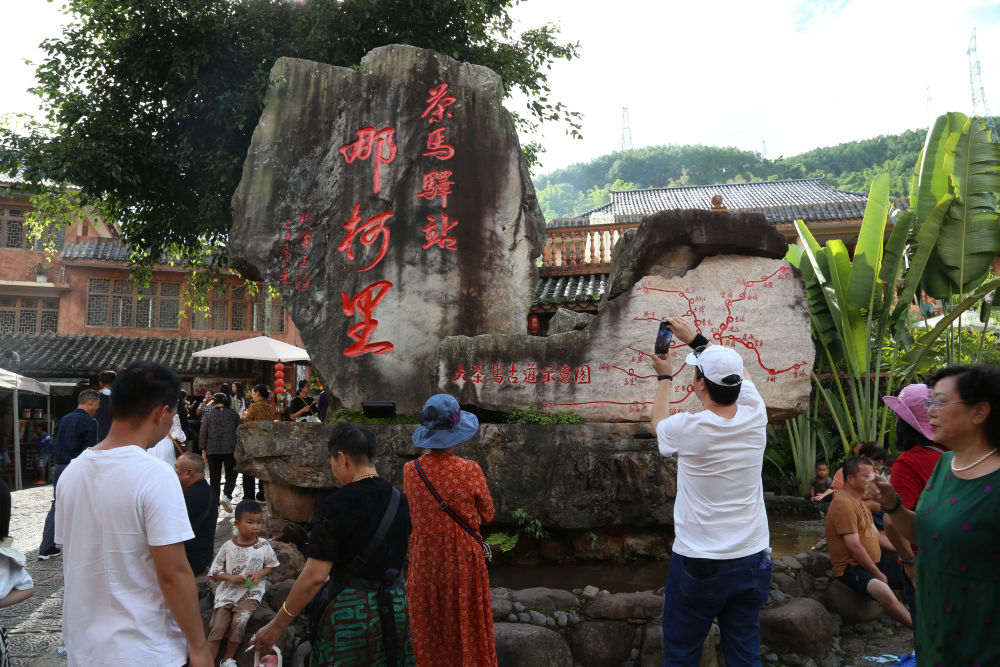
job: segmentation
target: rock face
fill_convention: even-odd
[[[821,603],[809,598],[794,598],[782,606],[764,609],[760,613],[761,640],[772,649],[778,648],[796,653],[810,655],[821,655],[830,650],[832,646],[835,627],[831,615]]]
[[[442,336],[524,332],[544,234],[542,218],[510,114],[500,105],[503,93],[500,77],[490,70],[411,46],[393,45],[372,50],[357,70],[286,58],[276,61],[262,112],[233,201],[234,218],[229,249],[235,267],[248,276],[276,284],[330,393],[354,409],[364,400],[395,400],[400,410],[417,411],[433,386],[433,353]]]
[[[815,357],[803,283],[797,271],[781,258],[786,248],[781,236],[760,216],[674,210],[650,216],[616,248],[611,275],[615,288],[595,318],[583,330],[570,330],[569,323],[556,326],[562,333],[543,338],[524,335],[488,335],[446,338],[438,348],[437,368],[438,389],[458,397],[460,403],[492,410],[508,410],[514,406],[578,412],[592,422],[635,421],[648,418],[657,382],[650,357],[661,318],[681,316],[694,323],[711,342],[732,347],[740,353],[774,420],[800,414],[809,399],[811,369]],[[672,388],[673,411],[702,409],[691,388],[694,373],[683,364],[688,347],[676,340],[671,344],[675,378]]]
[[[587,530],[606,526],[655,527],[672,525],[673,500],[676,494],[676,459],[661,457],[654,439],[635,438],[649,428],[634,424],[591,424],[550,426],[492,424],[481,426],[478,436],[456,448],[455,453],[479,463],[487,479],[496,509],[496,523],[515,525],[514,509],[525,508],[546,526]],[[259,421],[250,423],[239,428],[236,456],[242,469],[267,483],[268,494],[273,485],[287,487],[317,501],[338,486],[330,467],[325,445],[333,425]],[[377,469],[381,475],[401,488],[403,464],[421,454],[410,441],[415,425],[375,426],[379,448]],[[296,511],[306,511],[312,508],[303,506]],[[618,552],[623,547],[618,537]]]
[[[573,657],[568,646],[556,631],[535,625],[508,623],[495,623],[494,626],[498,663],[502,667],[523,667],[529,665],[544,665],[548,667],[573,667]]]
[[[831,613],[839,614],[845,622],[850,624],[871,622],[883,615],[883,611],[878,602],[868,597],[860,595],[843,583],[836,579],[831,582],[827,593],[826,604]]]

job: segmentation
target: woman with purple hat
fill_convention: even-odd
[[[410,537],[407,591],[413,647],[417,665],[497,665],[494,636],[489,581],[479,528],[494,517],[493,502],[483,473],[478,463],[455,456],[451,449],[478,434],[478,420],[475,415],[462,411],[456,399],[447,394],[437,394],[427,400],[420,415],[421,424],[412,435],[413,444],[428,451],[404,466],[404,491],[409,499],[413,529]]]
[[[897,396],[883,396],[883,401],[897,415],[895,447],[902,452],[893,464],[892,484],[900,496],[903,507],[913,511],[940,458],[947,448],[934,442],[928,413],[924,403],[932,392],[926,384],[911,384],[902,388]],[[903,566],[906,575],[903,579],[903,590],[911,616],[916,624],[915,579],[915,545],[911,545],[897,530],[889,517],[885,524],[886,533],[896,550],[899,564]]]

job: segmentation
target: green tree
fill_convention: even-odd
[[[507,0],[314,0],[302,2],[275,0],[67,0],[64,34],[41,44],[45,57],[35,72],[45,121],[19,133],[0,128],[0,173],[14,174],[41,190],[44,183],[73,185],[76,204],[93,207],[119,227],[124,241],[131,245],[140,265],[170,254],[189,264],[204,260],[204,248],[212,248],[211,262],[224,264],[225,237],[231,223],[230,199],[240,179],[243,161],[261,109],[271,67],[278,57],[288,56],[353,67],[374,47],[405,42],[488,67],[501,74],[506,94],[519,89],[530,101],[526,110],[514,116],[523,129],[545,121],[568,122],[573,133],[578,129],[578,115],[549,98],[548,69],[555,60],[575,57],[578,44],[560,42],[557,28],[551,25],[515,33]],[[531,158],[537,155],[538,145],[525,147]]]

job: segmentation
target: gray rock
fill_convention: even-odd
[[[802,665],[802,660],[798,655],[792,654],[784,654],[779,657],[781,663],[788,666],[793,667],[797,667]]]
[[[535,609],[542,609],[553,611],[559,609],[563,610],[579,606],[579,601],[575,595],[565,590],[540,587],[511,591],[510,597],[513,602],[521,604],[525,607]]]
[[[831,652],[824,657],[820,662],[818,667],[840,667],[842,663],[841,658],[835,654],[837,653]]]
[[[568,633],[567,638],[575,660],[590,667],[620,667],[621,663],[628,659],[633,643],[633,628],[628,623],[619,621],[587,621],[576,626]]]
[[[514,600],[512,606],[515,611],[520,612],[524,612],[526,609],[525,605],[522,603]]]
[[[774,653],[768,653],[764,658],[765,661],[769,663],[777,663],[779,659],[778,655]]]
[[[552,335],[585,329],[593,319],[594,315],[587,313],[573,311],[565,308],[559,307],[549,322],[547,334]]]
[[[554,618],[546,616],[545,619],[545,625],[548,627],[553,628],[556,626],[556,622]]]
[[[809,598],[795,598],[783,605],[762,610],[760,615],[761,639],[773,648],[782,648],[809,655],[822,655],[831,649],[834,632],[834,624],[829,612],[818,602]]]
[[[778,588],[781,592],[794,597],[803,595],[803,589],[797,578],[782,572],[777,572],[772,574],[772,585]]]
[[[827,591],[826,604],[831,613],[839,614],[845,623],[854,624],[870,622],[882,616],[883,612],[881,607],[877,602],[866,596],[861,596],[840,581],[834,580]]]
[[[545,625],[547,617],[543,614],[533,609],[529,611],[532,622],[539,625]]]
[[[663,599],[650,592],[622,593],[599,597],[599,598],[586,607],[586,615],[594,619],[626,620],[632,618],[650,619],[663,611]]]
[[[598,597],[606,596],[611,595],[610,591],[606,590],[607,589],[603,589],[599,592]]]
[[[513,613],[511,613],[506,617],[507,621],[514,623],[518,622],[519,620],[518,615]]]
[[[817,667],[817,665],[816,661],[811,658],[809,658],[804,662],[803,667]]]
[[[600,590],[596,586],[588,585],[583,589],[582,593],[583,597],[589,600],[596,599]]]
[[[494,625],[498,662],[501,667],[523,667],[529,665],[542,665],[556,667],[573,667],[573,657],[568,646],[561,636],[553,630],[535,625],[498,623]]]
[[[233,217],[229,250],[233,263],[242,273],[278,286],[316,366],[325,378],[327,391],[354,409],[364,400],[384,400],[387,385],[400,411],[416,411],[432,389],[429,367],[442,336],[524,332],[537,274],[536,260],[544,242],[543,220],[511,116],[502,106],[503,86],[499,76],[490,70],[412,46],[390,45],[368,52],[357,70],[280,57],[272,69],[264,105],[232,203]],[[446,202],[423,187],[424,175],[446,169],[453,186]],[[356,211],[357,231],[379,229],[374,217],[390,211],[385,233],[373,232],[370,246],[348,235],[345,225]],[[445,82],[453,104],[441,108],[439,122],[425,112],[430,91]],[[368,125],[379,130],[379,140],[365,154],[358,132]],[[354,315],[344,316],[341,295],[354,299]],[[392,350],[366,348],[364,344],[392,343]],[[284,253],[286,231],[291,233],[289,260]],[[369,292],[368,318],[359,296]],[[436,136],[443,151],[434,155]],[[357,331],[367,321],[371,330]]]
[[[508,599],[491,596],[491,601],[493,618],[495,621],[507,617],[512,612],[513,606],[510,600]]]
[[[531,617],[529,613],[525,612],[521,612],[517,614],[518,621],[523,623],[527,623],[531,621]]]
[[[555,612],[555,617],[556,621],[560,627],[566,627],[569,622],[569,618],[568,614],[564,611],[559,610]]]
[[[777,603],[781,603],[789,599],[789,596],[783,593],[779,590],[775,589],[770,591],[769,598],[773,601]]]
[[[520,507],[541,520],[543,525],[584,531],[616,524],[636,528],[661,528],[672,523],[673,503],[676,492],[676,459],[660,457],[654,441],[637,439],[633,436],[649,427],[630,424],[521,425],[511,424],[482,424],[479,436],[463,444],[462,456],[479,463],[491,487],[498,525],[517,525],[513,510]],[[243,470],[271,484],[287,484],[309,498],[309,505],[299,509],[306,514],[338,485],[331,472],[326,444],[333,425],[261,421],[244,424],[239,429],[236,457]],[[414,457],[412,425],[374,426],[381,450],[376,470],[391,483],[401,487],[403,465]]]

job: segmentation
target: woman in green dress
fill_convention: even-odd
[[[252,643],[262,655],[268,653],[290,623],[311,601],[329,576],[331,580],[331,597],[322,614],[312,640],[312,667],[342,666],[407,667],[414,665],[403,576],[411,525],[408,501],[400,491],[396,510],[384,536],[371,553],[364,553],[372,545],[394,496],[394,488],[375,471],[376,437],[370,428],[356,424],[340,424],[332,432],[328,443],[332,472],[343,486],[319,504],[306,553],[307,561],[288,596],[271,622],[254,635]]]
[[[898,495],[889,483],[879,477],[869,484],[867,494],[882,504],[885,514],[910,542],[919,545],[916,556],[916,594],[919,613],[915,630],[917,663],[920,667],[985,665],[1000,665],[1000,514],[1000,369],[982,366],[955,366],[942,369],[927,382],[932,391],[926,401],[934,440],[951,448],[940,459],[913,513],[901,506]]]

